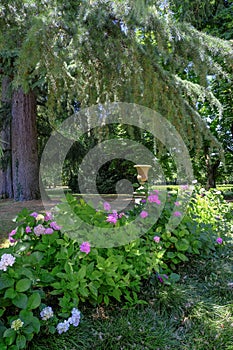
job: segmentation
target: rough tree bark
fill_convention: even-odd
[[[14,199],[22,201],[27,200],[37,199],[40,197],[39,184],[39,167],[38,160],[37,139],[36,116],[36,99],[35,94],[31,91],[25,94],[21,88],[20,88],[14,92],[12,98],[12,164],[13,186]]]
[[[0,162],[0,198],[12,198],[13,196],[12,174],[11,159],[11,125],[10,106],[11,102],[10,91],[10,78],[6,76],[2,80],[2,94],[1,98],[3,110],[4,111],[2,115],[0,136],[2,151],[3,149],[3,156]]]

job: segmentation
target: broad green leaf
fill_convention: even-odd
[[[25,310],[21,310],[19,314],[20,318],[25,324],[29,324],[32,321],[33,317],[33,313],[31,311]]]
[[[77,275],[79,281],[81,281],[86,275],[86,266],[85,265],[83,266],[78,270]]]
[[[8,298],[11,299],[15,298],[17,294],[15,290],[13,289],[15,288],[10,288],[6,290],[4,296],[4,298]]]
[[[34,293],[28,298],[27,307],[28,310],[31,310],[36,308],[39,307],[39,306],[41,302],[41,297],[39,293],[37,292]]]
[[[31,286],[31,281],[28,279],[27,278],[19,280],[16,284],[16,291],[19,292],[24,292],[28,290]]]
[[[3,335],[3,337],[11,337],[15,335],[16,333],[14,329],[10,328],[9,328],[7,329],[6,329]]]
[[[2,290],[6,288],[8,288],[12,286],[13,286],[14,282],[14,280],[7,275],[3,274],[0,277],[0,290]]]
[[[184,238],[180,240],[175,243],[175,245],[177,249],[177,250],[181,251],[185,251],[188,250],[189,246],[189,242],[185,239]]]
[[[36,333],[39,333],[40,329],[40,322],[38,318],[37,317],[33,317],[31,323],[32,326]]]
[[[18,293],[14,299],[12,301],[13,304],[19,308],[24,309],[26,309],[27,305],[28,299],[27,295],[26,295],[22,293]]]
[[[19,350],[20,349],[24,349],[26,344],[26,339],[24,335],[20,334],[18,334],[16,340],[16,344]]]

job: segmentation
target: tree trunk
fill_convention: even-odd
[[[10,93],[10,78],[6,76],[2,80],[2,95],[1,99],[2,103],[3,111],[1,123],[0,139],[1,143],[1,147],[3,151],[3,155],[0,162],[0,198],[13,198],[12,176],[11,157],[11,119],[10,106],[11,102]]]
[[[207,178],[206,189],[208,190],[211,188],[216,188],[216,182],[217,170],[220,164],[220,160],[219,159],[214,162],[214,163],[212,162],[210,157],[209,154],[206,154],[206,158],[207,174]]]
[[[26,94],[20,88],[13,93],[12,106],[12,163],[13,185],[14,199],[22,201],[27,200],[37,199],[40,197],[39,184],[39,169],[38,158],[37,139],[36,116],[36,97],[32,91]]]

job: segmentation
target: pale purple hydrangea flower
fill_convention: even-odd
[[[41,224],[40,224],[35,227],[34,228],[34,233],[37,235],[35,236],[39,236],[43,234],[44,234],[45,230],[44,226]]]
[[[177,201],[173,204],[175,204],[175,206],[180,206],[180,202]]]
[[[157,243],[161,242],[160,241],[160,237],[158,236],[154,236],[154,241]]]
[[[36,212],[34,212],[29,215],[35,218],[38,216],[38,213]]]
[[[144,219],[145,218],[148,216],[148,212],[147,211],[143,211],[140,213],[140,217]]]
[[[67,332],[69,328],[70,324],[66,319],[64,322],[58,323],[58,324],[56,328],[59,334],[62,334],[63,332]]]
[[[53,317],[54,315],[52,308],[48,306],[49,307],[45,307],[40,313],[40,317],[41,315],[42,320],[47,320]]]
[[[216,240],[216,243],[221,244],[223,243],[223,239],[220,237],[219,236]]]
[[[54,221],[55,222],[51,222],[50,225],[51,228],[58,231],[62,229],[62,226],[60,226]]]
[[[148,196],[148,201],[151,203],[155,203],[159,205],[161,204],[161,202],[158,197],[158,195],[154,194],[152,194]]]
[[[5,271],[7,271],[7,267],[9,266],[13,266],[13,265],[15,262],[15,257],[11,254],[3,254],[0,261],[0,270]]]
[[[51,228],[46,228],[44,232],[44,234],[51,234],[55,231]]]
[[[109,211],[111,210],[111,206],[108,202],[104,202],[103,204],[104,210]]]
[[[83,242],[80,246],[80,251],[85,253],[88,254],[89,254],[90,250],[90,246],[91,247],[89,242]]]
[[[153,192],[154,192],[158,195],[159,194],[159,190],[155,190],[157,189],[153,190]]]
[[[52,220],[53,220],[53,216],[51,212],[46,212],[46,214],[44,218],[44,219],[46,222]]]
[[[81,314],[79,310],[75,308],[73,308],[71,312],[72,314],[72,315],[68,320],[69,323],[76,327],[78,326],[80,322]]]
[[[28,233],[32,232],[31,228],[28,226],[27,226],[25,230],[26,233]]]
[[[181,212],[177,211],[176,210],[173,214],[173,216],[178,217],[182,216]]]

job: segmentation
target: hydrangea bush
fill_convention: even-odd
[[[179,210],[181,203],[176,201],[176,194],[169,195],[158,221],[147,233],[123,246],[108,249],[92,247],[91,243],[85,240],[81,243],[71,239],[54,219],[51,213],[40,214],[23,210],[16,219],[17,226],[9,235],[10,246],[1,250],[0,263],[0,349],[25,349],[27,343],[31,341],[35,333],[43,332],[60,334],[67,331],[71,326],[78,327],[81,318],[81,314],[78,308],[84,301],[96,305],[104,302],[107,306],[110,301],[126,302],[131,305],[145,302],[138,299],[139,292],[142,285],[148,278],[155,277],[158,283],[165,284],[170,284],[180,278],[176,273],[177,264],[188,261],[192,254],[210,254],[224,244],[224,237],[219,233],[227,230],[227,210],[221,196],[214,194],[196,190],[189,208],[180,225],[171,232],[166,230],[166,224],[175,206],[174,216],[178,217],[183,213]],[[145,198],[128,213],[118,212],[111,209],[111,205],[107,202],[103,203],[103,208],[97,211],[82,200],[79,202],[69,194],[67,200],[73,211],[85,221],[95,223],[103,227],[117,227],[126,224],[140,214],[141,220],[148,220],[151,214],[145,209]],[[161,205],[161,192],[154,191],[148,195],[147,201],[157,206]],[[64,204],[58,205],[60,218],[67,219]]]

